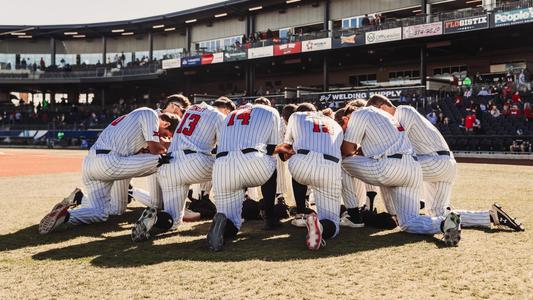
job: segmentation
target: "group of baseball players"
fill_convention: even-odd
[[[243,222],[243,203],[254,190],[262,196],[261,214],[267,230],[278,229],[282,216],[276,208],[283,195],[291,194],[296,203],[296,217],[291,221],[293,225],[307,228],[306,245],[311,250],[317,250],[325,245],[325,241],[338,236],[340,226],[356,228],[365,226],[365,217],[374,214],[373,197],[379,190],[390,220],[403,231],[418,234],[442,234],[445,245],[456,246],[461,239],[461,227],[501,225],[523,232],[524,227],[496,204],[486,211],[451,210],[451,192],[456,173],[456,161],[443,137],[436,128],[413,107],[404,105],[396,106],[386,97],[374,94],[368,101],[359,99],[350,102],[332,115],[322,113],[311,103],[288,104],[280,114],[264,97],[237,108],[230,99],[221,96],[210,105],[204,103],[192,105],[184,95],[171,95],[164,110],[140,108],[118,118],[104,129],[84,160],[82,170],[85,193],[78,189],[54,207],[39,223],[39,233],[47,234],[64,224],[76,225],[107,221],[109,215],[120,215],[124,212],[131,196],[147,206],[132,229],[132,240],[137,242],[149,239],[160,233],[177,229],[183,221],[199,221],[202,215],[187,208],[191,185],[196,187],[209,199],[210,194],[216,208],[207,236],[209,250],[222,251],[225,242],[236,237]],[[149,176],[149,192],[132,188],[130,182],[132,178]],[[308,207],[308,198],[314,199],[314,210]],[[425,214],[420,213],[421,203],[425,204]]]

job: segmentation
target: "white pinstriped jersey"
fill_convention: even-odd
[[[401,105],[396,108],[396,111],[394,117],[401,125],[405,130],[414,149],[417,154],[430,154],[439,151],[449,151],[449,148],[445,140],[442,135],[435,126],[434,126],[412,106]]]
[[[99,137],[91,149],[102,150],[110,150],[121,156],[128,156],[136,154],[143,148],[147,147],[147,141],[159,142],[159,119],[156,111],[149,108],[143,107],[135,110],[126,115],[120,117],[115,120],[103,130]]]
[[[292,114],[289,120],[285,137],[285,143],[292,144],[295,150],[302,149],[310,150],[318,153],[327,154],[341,159],[340,149],[343,139],[343,135],[342,128],[332,119],[318,112],[297,112]]]
[[[179,150],[186,150],[186,149],[209,154],[214,147],[219,134],[219,129],[224,120],[224,115],[215,108],[206,104],[204,101],[201,104],[193,105],[187,109],[173,137],[169,150],[170,153]]]
[[[246,106],[229,114],[224,121],[220,128],[220,136],[218,146],[218,152],[233,151],[249,148],[254,148],[266,153],[266,145],[271,144],[279,145],[280,141],[281,122],[279,112],[275,109],[271,107],[263,105],[254,105],[252,106]]]
[[[412,146],[407,137],[403,128],[395,121],[391,115],[375,107],[365,107],[353,112],[350,118],[345,134],[344,139],[347,141],[361,146],[364,156],[378,159],[387,156],[395,154],[402,154],[413,155],[414,153]]]

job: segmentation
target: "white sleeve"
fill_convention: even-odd
[[[279,114],[278,114],[273,113],[272,116],[273,128],[272,126],[271,134],[267,142],[267,144],[273,145],[277,145],[280,144],[281,139],[280,134],[281,131],[280,118]]]
[[[294,126],[294,123],[295,115],[292,115],[289,119],[284,139],[284,143],[291,144],[295,143],[294,142],[294,136],[293,132],[295,124]]]
[[[360,110],[352,113],[344,136],[344,140],[353,144],[360,145],[364,136],[365,129],[366,123],[366,115],[364,110]]]
[[[156,112],[152,110],[143,110],[140,115],[140,120],[142,132],[143,136],[147,142],[153,141],[154,142],[159,142],[159,119]]]

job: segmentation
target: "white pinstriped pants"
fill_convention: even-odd
[[[366,200],[366,184],[362,181],[356,178],[351,176],[342,168],[342,197],[344,204],[347,208],[356,208],[360,206],[360,201]]]
[[[132,192],[133,198],[147,207],[162,209],[162,194],[156,174],[152,174],[147,177],[149,191],[144,190],[133,186]],[[128,202],[128,191],[131,179],[125,179],[123,180],[118,180],[114,182],[111,191],[111,196],[110,215],[122,215],[126,210]]]
[[[417,157],[422,169],[424,184],[424,197],[426,204],[426,210],[430,216],[441,216],[445,214],[446,208],[450,206],[452,187],[456,174],[456,162],[454,158],[446,155],[421,155]],[[491,224],[489,211],[477,211],[455,210],[461,217],[462,227],[490,227]]]
[[[351,175],[369,184],[380,186],[384,196],[390,193],[400,228],[404,231],[412,233],[423,234],[432,234],[440,232],[440,224],[445,218],[441,216],[437,217],[425,216],[419,215],[420,189],[422,185],[422,172],[419,164],[410,155],[404,155],[401,159],[391,158],[376,159],[360,156],[356,156],[348,157],[343,160],[343,168]]]
[[[174,221],[175,226],[182,223],[185,205],[190,185],[210,181],[212,173],[214,160],[213,156],[201,153],[196,153],[186,154],[182,151],[173,152],[174,157],[169,164],[164,165],[160,167],[157,173],[157,178],[161,187],[163,198],[164,211],[170,214]]]
[[[340,201],[342,185],[341,164],[329,160],[325,160],[322,153],[310,151],[307,155],[301,154],[296,154],[289,159],[289,170],[295,181],[303,185],[310,186],[313,190],[319,220],[327,219],[333,222],[336,227],[336,231],[334,237],[338,234],[339,230],[340,212]]]
[[[111,153],[107,154],[96,154],[91,150],[84,160],[82,171],[83,181],[86,187],[87,193],[87,199],[78,207],[69,211],[70,214],[69,223],[76,224],[102,222],[107,220],[111,209],[111,191],[114,181],[150,175],[156,172],[159,159],[159,155],[141,154],[123,157]]]
[[[253,187],[260,186],[267,182],[276,169],[276,158],[261,152],[253,152],[245,154],[240,151],[230,151],[227,156],[216,158],[213,169],[213,183],[215,203],[218,212],[224,214],[228,219],[232,221],[236,228],[240,229],[241,223],[242,204],[244,200],[245,193],[244,189],[248,187]]]

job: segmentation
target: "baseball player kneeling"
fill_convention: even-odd
[[[224,120],[225,115],[233,109],[231,105],[221,100],[216,100],[213,107],[204,103],[191,106],[185,113],[183,118],[174,135],[169,150],[174,154],[169,164],[160,167],[157,173],[157,177],[161,187],[163,196],[164,211],[158,211],[154,208],[147,208],[136,223],[132,230],[132,241],[138,241],[147,240],[151,235],[170,229],[165,226],[171,219],[173,229],[182,223],[186,201],[190,185],[210,181],[215,158],[210,154],[215,145],[219,134],[219,130]],[[152,230],[155,225],[157,230]]]
[[[158,116],[154,110],[147,108],[139,108],[126,115],[119,117],[104,129],[84,160],[82,170],[83,180],[87,190],[87,201],[83,201],[80,206],[71,210],[67,210],[72,204],[68,198],[56,205],[41,221],[39,225],[39,232],[45,235],[64,223],[76,224],[87,224],[106,221],[109,215],[110,209],[111,189],[114,181],[136,177],[146,176],[155,173],[160,165],[168,163],[170,156],[166,154],[166,149],[160,144],[159,136],[171,136],[177,125],[177,119],[170,115],[166,114]],[[140,150],[148,147],[150,154],[138,154]]]
[[[285,140],[287,147],[292,147],[296,154],[289,159],[289,170],[293,178],[293,186],[295,199],[305,199],[308,186],[312,187],[314,191],[317,213],[308,214],[306,218],[307,231],[306,243],[309,250],[316,250],[325,245],[325,240],[335,237],[339,231],[341,184],[340,148],[343,140],[342,128],[332,119],[317,111],[311,103],[301,103],[289,120]]]
[[[265,225],[266,229],[278,226],[279,220],[274,217],[274,202],[276,194],[276,159],[273,155],[279,153],[290,153],[290,150],[277,146],[280,142],[280,117],[277,109],[264,105],[258,104],[245,106],[228,115],[220,128],[220,136],[217,148],[218,151],[213,169],[213,185],[217,213],[214,217],[207,236],[209,248],[214,251],[222,250],[224,241],[235,237],[241,226],[241,219],[242,205],[245,198],[245,188],[249,187],[262,186],[265,209]]]

